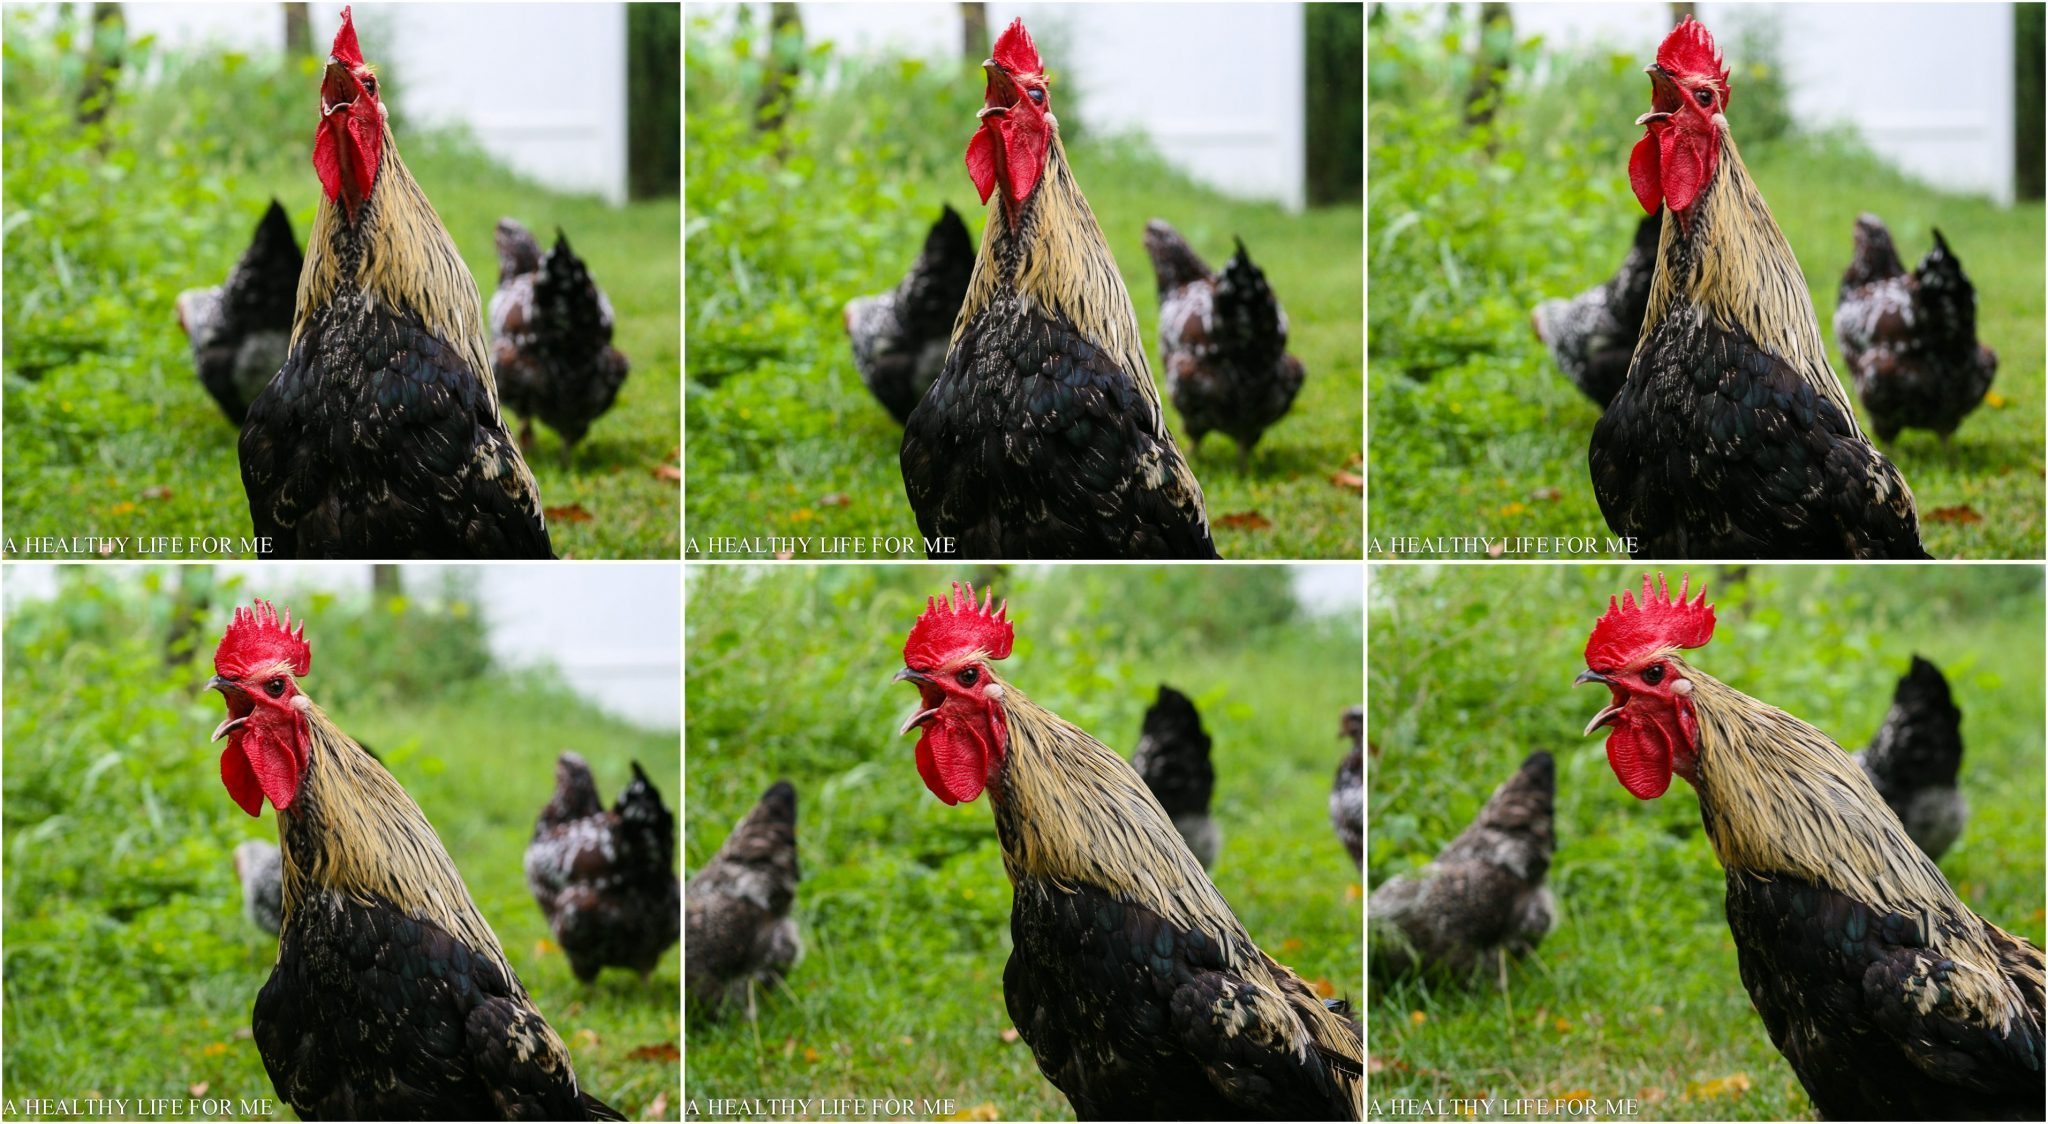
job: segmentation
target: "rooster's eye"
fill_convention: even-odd
[[[1035,104],[1043,104],[1045,97],[1043,90],[1033,88],[1028,91],[1028,95]]]
[[[284,689],[284,681],[279,677],[274,677],[265,683],[265,691],[271,698],[278,698],[282,696]]]
[[[1665,676],[1665,666],[1660,663],[1652,665],[1644,671],[1642,678],[1645,683],[1653,686],[1661,682]]]
[[[978,682],[979,676],[978,668],[970,667],[957,674],[956,680],[963,686],[972,687]]]
[[[366,92],[373,96],[377,93],[377,88],[378,84],[374,74],[364,77],[363,86]]]
[[[1706,88],[1700,88],[1695,91],[1695,98],[1702,107],[1712,106],[1714,96],[1711,90]]]

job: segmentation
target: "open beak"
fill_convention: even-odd
[[[898,730],[899,737],[924,724],[938,713],[938,707],[931,707],[915,712],[905,720]],[[933,683],[929,676],[910,668],[906,667],[893,676],[891,682],[910,682],[919,686],[922,694],[922,688]]]
[[[205,689],[216,690],[231,699],[241,691],[239,684],[215,674],[205,685]],[[247,721],[249,716],[245,714],[239,717],[231,715],[217,726],[209,740],[217,741],[226,736]]]
[[[1669,120],[1683,102],[1683,95],[1669,74],[1654,63],[1645,67],[1644,72],[1651,78],[1653,110],[1639,117],[1635,124],[1645,125],[1654,121]]]
[[[982,66],[988,77],[987,97],[994,99],[1000,104],[988,104],[977,113],[977,119],[984,119],[991,116],[1005,116],[1021,95],[1019,89],[1006,72],[992,57],[984,61]]]
[[[1611,702],[1591,719],[1583,731],[1583,735],[1590,736],[1596,730],[1611,723],[1623,708],[1619,702]],[[1574,686],[1590,683],[1598,683],[1611,686],[1613,681],[1608,677],[1589,668],[1581,672],[1574,680]]]
[[[338,112],[343,112],[352,109],[359,91],[356,81],[345,65],[331,58],[326,67],[322,88],[322,116],[323,120]]]

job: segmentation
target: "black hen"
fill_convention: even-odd
[[[717,853],[687,881],[686,893],[685,990],[693,1008],[715,1018],[730,1004],[744,1000],[749,1019],[754,1015],[754,985],[776,987],[801,955],[802,946],[796,923],[789,915],[800,875],[795,830],[797,796],[787,780],[774,783],[740,822]]]
[[[502,218],[495,234],[501,269],[499,284],[488,309],[493,340],[493,363],[504,406],[522,415],[521,446],[532,447],[532,419],[536,416],[562,436],[565,456],[585,435],[593,421],[611,408],[630,369],[626,357],[611,345],[614,321],[612,307],[560,230],[554,248],[543,257],[534,236],[514,219]]]
[[[1964,747],[1960,734],[1961,712],[1953,703],[1948,682],[1936,665],[1915,654],[1908,673],[1898,681],[1892,706],[1867,749],[1855,755],[1878,793],[1899,818],[1913,842],[1931,858],[1939,858],[1958,837],[1967,816],[1967,803],[1955,784]]]
[[[1340,763],[1334,779],[1329,805],[1330,817],[1337,836],[1358,865],[1362,868],[1364,784],[1363,779],[1363,707],[1351,707],[1346,710],[1342,719],[1341,736],[1349,739],[1351,747]]]
[[[1944,441],[1983,400],[1996,374],[1997,353],[1977,343],[1975,290],[1938,229],[1932,232],[1935,244],[1912,274],[1906,273],[1887,228],[1876,215],[1860,214],[1855,226],[1855,255],[1842,280],[1834,320],[1835,334],[1878,439],[1890,443],[1904,427],[1934,430]]]
[[[1554,762],[1548,751],[1530,753],[1515,775],[1499,787],[1467,828],[1417,874],[1392,877],[1372,893],[1368,901],[1371,969],[1376,977],[1387,978],[1418,970],[1460,980],[1477,971],[1504,982],[1507,960],[1531,952],[1555,924],[1555,900],[1543,884],[1555,845],[1553,824]]]
[[[1544,301],[1535,308],[1531,320],[1535,332],[1566,376],[1593,402],[1604,409],[1625,381],[1647,308],[1661,228],[1660,212],[1644,216],[1639,222],[1631,247],[1616,273],[1606,281],[1575,296]]]
[[[274,198],[257,227],[251,242],[220,287],[182,291],[175,300],[179,322],[188,337],[200,381],[235,426],[243,425],[250,403],[278,371],[286,357],[294,315],[294,303],[303,256],[283,207]]]
[[[1197,448],[1207,431],[1220,431],[1234,439],[1246,461],[1263,432],[1288,412],[1305,378],[1300,359],[1286,353],[1288,321],[1261,270],[1252,262],[1241,240],[1221,276],[1214,275],[1177,231],[1161,219],[1148,222],[1144,240],[1159,286],[1162,368],[1170,399],[1179,411]]]
[[[540,815],[524,859],[528,885],[579,980],[590,983],[606,965],[631,968],[645,979],[679,936],[679,887],[674,865],[675,819],[637,761],[632,765],[634,780],[622,791],[610,812],[603,809],[593,775],[581,755],[565,751],[557,760],[555,793]]]
[[[892,291],[855,298],[844,305],[843,318],[862,382],[899,424],[906,421],[944,365],[953,326],[966,294],[974,266],[975,247],[961,216],[947,204],[930,228],[920,255]]]
[[[1211,741],[1190,698],[1162,683],[1154,703],[1146,711],[1132,765],[1163,808],[1200,864],[1206,869],[1212,866],[1220,846],[1220,830],[1210,815],[1215,776],[1211,758]]]

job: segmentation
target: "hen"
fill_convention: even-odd
[[[686,887],[685,989],[693,1009],[715,1019],[731,1004],[744,1000],[747,1017],[753,1019],[755,987],[778,987],[803,952],[797,924],[790,914],[800,876],[795,832],[797,795],[792,783],[782,779],[771,786],[735,828],[712,859],[689,878]]]
[[[923,784],[947,806],[989,794],[1006,871],[1013,886],[1010,957],[1002,981],[1009,1016],[1043,1073],[1084,1119],[1359,1119],[1364,1063],[1361,1028],[1342,1003],[1325,1004],[1304,980],[1260,950],[1190,851],[1159,803],[1124,758],[1004,682],[991,666],[1011,654],[1015,634],[1005,612],[956,582],[950,599],[931,598],[903,645],[902,680],[917,687],[920,703],[898,732],[920,731],[915,760]]]
[[[279,1097],[304,1119],[620,1119],[619,1113],[580,1088],[567,1048],[527,993],[438,836],[417,804],[380,764],[343,733],[299,686],[312,664],[304,632],[261,602],[237,611],[216,650],[209,688],[221,692],[227,712],[213,739],[227,738],[218,773],[235,804],[254,817],[267,801],[275,808],[282,864],[281,930],[276,965],[255,999],[252,1039]]]
[[[493,366],[505,407],[522,415],[521,446],[532,447],[532,421],[536,416],[561,436],[565,460],[595,420],[612,407],[630,370],[626,357],[611,345],[615,321],[609,301],[559,229],[554,247],[543,257],[534,235],[513,219],[501,218],[494,234],[500,261],[500,282],[489,303]]]
[[[278,934],[282,923],[282,855],[277,844],[257,839],[248,839],[239,844],[233,853],[234,868],[241,887],[244,916],[252,925],[274,936]]]
[[[1625,381],[1644,319],[1656,264],[1662,212],[1648,214],[1639,221],[1631,247],[1616,273],[1603,283],[1570,298],[1542,301],[1532,313],[1532,327],[1561,370],[1585,395],[1604,410]]]
[[[180,325],[189,339],[199,380],[234,425],[242,426],[250,404],[283,364],[293,323],[294,299],[304,259],[283,206],[273,198],[250,243],[220,286],[182,291],[175,300]]]
[[[1261,434],[1287,413],[1304,382],[1304,368],[1298,358],[1286,352],[1288,321],[1261,270],[1252,262],[1241,240],[1220,277],[1214,274],[1173,227],[1156,218],[1146,224],[1145,243],[1159,287],[1162,370],[1170,399],[1181,415],[1197,450],[1208,431],[1223,431],[1239,445],[1241,462],[1247,463]]]
[[[1621,785],[1638,800],[1657,799],[1679,775],[1695,789],[1706,834],[1726,877],[1725,912],[1743,984],[1769,1035],[1825,1120],[2043,1119],[2044,958],[2040,949],[1975,915],[1907,833],[1859,767],[1826,735],[1782,710],[1753,699],[1701,671],[1679,654],[1710,642],[1717,622],[1712,605],[1645,575],[1640,598],[1612,599],[1587,640],[1579,682],[1604,685],[1611,697],[1587,725],[1587,735],[1608,726],[1607,758]]]
[[[579,754],[564,751],[557,760],[555,793],[539,816],[523,862],[528,886],[579,981],[591,982],[605,966],[627,967],[645,979],[679,936],[680,887],[675,872],[675,819],[637,761],[632,765],[634,780],[622,791],[610,812],[603,808],[591,769]]]
[[[1949,683],[1935,665],[1915,654],[1908,673],[1897,682],[1893,704],[1869,746],[1855,756],[1878,793],[1897,816],[1916,845],[1931,858],[1940,858],[1960,833],[1967,816],[1967,804],[1956,784],[1963,748],[1960,732],[1961,713],[1952,701]]]
[[[1371,966],[1376,977],[1389,978],[1416,971],[1462,980],[1478,972],[1505,985],[1507,963],[1532,951],[1555,925],[1555,900],[1544,882],[1555,847],[1553,816],[1555,769],[1551,754],[1540,750],[1529,755],[1514,775],[1497,788],[1470,825],[1417,874],[1392,877],[1371,893],[1367,904]]]
[[[1933,230],[1934,246],[1910,275],[1905,270],[1887,228],[1876,215],[1860,214],[1855,225],[1855,255],[1842,280],[1834,320],[1835,333],[1855,385],[1879,439],[1890,444],[1904,427],[1934,430],[1944,441],[1983,400],[1997,372],[1997,353],[1977,343],[1975,290],[1939,230]]]
[[[1211,740],[1191,699],[1162,683],[1153,704],[1146,711],[1131,763],[1205,870],[1213,865],[1220,846],[1220,830],[1210,814],[1215,778],[1210,752]]]
[[[324,191],[309,239],[287,360],[251,406],[239,442],[241,472],[256,537],[266,540],[263,556],[291,558],[552,558],[537,485],[501,420],[476,284],[424,193],[400,158],[374,70],[361,56],[350,9],[345,8],[323,74],[313,162]]]
[[[1351,747],[1339,764],[1333,783],[1329,804],[1329,813],[1336,835],[1362,870],[1364,832],[1363,821],[1364,795],[1363,760],[1363,707],[1351,707],[1346,710],[1342,719],[1341,736],[1349,739]]]
[[[965,161],[983,202],[995,199],[942,372],[907,420],[899,457],[906,495],[932,555],[991,559],[1216,558],[1202,493],[1165,422],[1130,298],[1103,234],[1067,163],[1043,63],[1020,19],[1001,34],[986,62],[985,102]]]
[[[1897,469],[1864,435],[1827,355],[1804,274],[1737,151],[1729,126],[1730,74],[1710,34],[1689,17],[1664,39],[1650,68],[1653,109],[1639,120],[1646,130],[1629,162],[1631,184],[1646,213],[1666,212],[1642,331],[1624,383],[1594,428],[1589,451],[1590,479],[1607,524],[1640,557],[1925,559],[1913,495]]]
[[[951,334],[975,266],[975,247],[962,218],[947,204],[930,228],[919,256],[892,291],[855,298],[844,305],[843,318],[862,382],[898,423],[905,423],[944,365]]]

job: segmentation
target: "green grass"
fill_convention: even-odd
[[[1574,294],[1608,278],[1620,263],[1641,213],[1626,185],[1627,148],[1642,134],[1628,124],[1645,94],[1639,59],[1551,55],[1534,42],[1520,46],[1495,132],[1469,132],[1457,123],[1457,101],[1443,92],[1423,97],[1413,87],[1464,88],[1441,73],[1454,64],[1389,27],[1377,32],[1371,135],[1370,537],[1370,556],[1394,557],[1397,536],[1591,536],[1609,535],[1591,486],[1586,459],[1599,410],[1563,377],[1529,327],[1528,314],[1543,299]],[[1750,169],[1804,269],[1835,370],[1844,373],[1830,323],[1858,212],[1873,211],[1886,221],[1910,266],[1932,245],[1930,228],[1939,225],[1977,288],[1980,338],[2001,356],[1994,394],[1944,445],[1932,433],[1908,430],[1888,451],[1916,495],[1925,545],[1938,558],[2040,558],[2044,550],[2044,405],[2043,207],[2037,202],[2008,207],[1918,184],[1841,137],[1765,136],[1781,93],[1752,81],[1730,118]],[[1530,77],[1538,62],[1556,68],[1550,81]]]
[[[701,567],[690,570],[686,870],[699,868],[770,782],[787,776],[798,788],[801,882],[795,912],[807,950],[783,991],[760,998],[757,1023],[688,1021],[685,1095],[695,1104],[707,1098],[901,1095],[953,1099],[961,1112],[985,1105],[992,1119],[1072,1118],[1068,1103],[1038,1072],[1026,1044],[1012,1040],[1002,993],[1011,895],[986,801],[947,808],[926,791],[912,764],[913,741],[893,734],[915,697],[904,684],[892,684],[907,627],[952,574],[932,568],[845,566],[789,569]],[[1162,679],[1190,693],[1213,737],[1222,848],[1212,878],[1266,952],[1343,996],[1362,995],[1358,875],[1327,823],[1328,787],[1339,756],[1338,714],[1359,697],[1359,621],[1293,619],[1282,570],[1264,567],[1031,567],[994,577],[1018,625],[1016,652],[1000,670],[1011,684],[1126,754],[1135,744],[1143,711]]]
[[[811,60],[787,128],[790,152],[780,156],[733,107],[754,105],[754,91],[721,71],[742,48],[708,39],[694,26],[690,58],[687,226],[691,289],[688,374],[690,557],[715,556],[714,537],[772,535],[811,538],[801,555],[834,556],[824,539],[916,535],[898,464],[902,430],[860,383],[840,314],[848,298],[893,288],[914,259],[942,202],[960,211],[980,244],[985,210],[959,162],[983,91],[978,69],[956,75],[908,62],[879,63],[871,71],[833,60],[826,46]],[[1225,558],[1358,558],[1362,547],[1360,490],[1333,478],[1358,472],[1362,418],[1360,210],[1341,206],[1292,215],[1276,205],[1229,199],[1171,170],[1137,138],[1089,138],[1068,126],[1069,156],[1130,291],[1151,362],[1157,364],[1157,286],[1141,241],[1145,222],[1158,216],[1174,224],[1213,268],[1228,260],[1232,235],[1241,236],[1291,318],[1290,348],[1306,365],[1307,382],[1289,414],[1267,432],[1247,470],[1228,438],[1215,433],[1195,452],[1175,410],[1166,408],[1178,442],[1203,488],[1218,548]],[[832,93],[819,92],[827,70],[839,77]],[[1062,122],[1081,120],[1063,102]]]
[[[569,1048],[582,1085],[632,1117],[675,1115],[680,963],[672,950],[644,986],[633,973],[608,970],[590,987],[576,982],[524,885],[522,858],[535,815],[551,794],[554,755],[573,746],[590,758],[607,798],[623,783],[635,758],[656,778],[679,776],[679,738],[610,720],[545,674],[488,671],[474,611],[458,591],[380,602],[250,588],[224,578],[213,610],[200,610],[197,659],[165,663],[162,648],[178,580],[162,570],[69,572],[61,600],[20,604],[8,615],[5,657],[5,1068],[8,1097],[267,1097],[286,1119],[250,1037],[250,1010],[276,959],[276,940],[245,921],[230,854],[243,838],[276,839],[274,813],[248,818],[222,790],[210,731],[221,715],[219,696],[199,690],[229,603],[264,591],[305,612],[317,662],[305,686],[344,730],[375,747],[434,824],[528,991]]]
[[[198,381],[172,305],[178,290],[221,283],[273,195],[285,204],[301,241],[310,228],[320,189],[307,160],[318,75],[286,64],[237,56],[155,58],[170,71],[162,83],[125,90],[105,132],[71,125],[63,54],[41,36],[15,28],[7,43],[6,258],[5,490],[11,557],[77,555],[22,548],[28,536],[116,536],[128,539],[113,556],[144,555],[143,536],[248,536],[251,530],[233,430]],[[492,231],[500,216],[517,217],[546,241],[559,225],[615,305],[616,343],[633,365],[621,395],[565,465],[559,439],[542,425],[530,456],[556,550],[565,557],[675,557],[679,548],[679,487],[674,477],[680,428],[678,201],[656,199],[614,208],[593,197],[555,193],[519,179],[461,139],[409,129],[398,122],[398,146],[488,297],[498,278]],[[132,73],[153,56],[138,44],[128,65]],[[403,113],[402,81],[390,98]]]
[[[1404,981],[1372,995],[1367,1037],[1378,1064],[1370,1098],[1585,1096],[1640,1099],[1646,1118],[1801,1120],[1814,1112],[1788,1066],[1772,1046],[1742,987],[1723,911],[1724,884],[1689,785],[1679,781],[1658,801],[1635,801],[1614,780],[1599,739],[1578,734],[1606,694],[1570,689],[1588,632],[1611,596],[1640,582],[1641,570],[1607,566],[1487,568],[1375,567],[1369,592],[1371,739],[1380,750],[1368,779],[1370,885],[1426,863],[1531,749],[1557,754],[1557,853],[1547,881],[1559,900],[1559,925],[1534,954],[1510,970],[1508,990],[1461,990]],[[2043,615],[2041,567],[1753,567],[1705,574],[1721,620],[1715,642],[1687,658],[1736,689],[1806,720],[1854,750],[1874,733],[1914,652],[1942,667],[1964,716],[1962,786],[1972,809],[1962,836],[1939,864],[1966,903],[1987,919],[2038,944],[2043,940]]]

